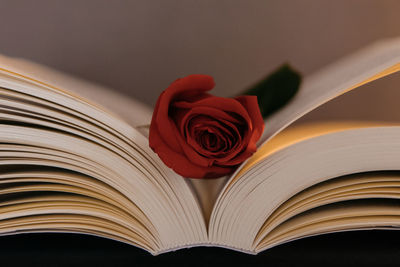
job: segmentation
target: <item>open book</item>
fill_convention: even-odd
[[[148,145],[147,131],[153,111],[145,105],[105,89],[23,60],[0,57],[0,235],[33,232],[71,232],[96,235],[128,243],[156,254],[192,246],[219,246],[254,254],[276,245],[303,237],[337,231],[400,227],[400,174],[395,171],[400,169],[400,107],[397,102],[371,105],[362,101],[363,92],[379,94],[384,93],[370,85],[386,86],[388,80],[400,82],[395,72],[400,71],[400,38],[376,43],[305,78],[299,92],[291,102],[266,120],[266,127],[257,152],[245,162],[229,177],[208,180],[184,179],[165,166]]]

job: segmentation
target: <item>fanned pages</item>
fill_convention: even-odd
[[[129,243],[155,254],[192,246],[220,246],[254,254],[276,245],[303,237],[338,231],[399,227],[400,161],[400,121],[377,116],[373,120],[353,118],[350,110],[346,120],[324,120],[323,115],[317,120],[309,119],[334,98],[345,98],[345,93],[400,70],[400,38],[377,43],[341,60],[306,78],[296,97],[285,107],[266,119],[266,130],[257,152],[229,177],[213,180],[192,180],[181,177],[165,166],[149,146],[144,128],[149,125],[152,111],[147,106],[104,88],[70,77],[45,67],[18,59],[0,57],[0,234],[34,232],[71,232],[96,235]],[[399,107],[387,107],[391,112]]]
[[[2,233],[8,233],[14,229],[12,221],[33,217],[32,230],[39,231],[44,229],[90,233],[110,237],[137,245],[154,253],[161,249],[181,246],[194,240],[204,242],[207,236],[205,227],[198,204],[186,182],[163,165],[150,149],[146,138],[132,127],[120,119],[95,106],[62,90],[20,73],[9,72],[6,65],[1,74],[1,114],[2,122],[0,135],[1,141],[2,164],[5,172],[10,167],[21,171],[33,168],[45,169],[49,167],[56,168],[67,176],[71,173],[91,179],[100,186],[98,193],[104,195],[102,187],[109,187],[115,190],[115,201],[124,201],[117,204],[126,214],[119,214],[115,211],[115,217],[103,217],[103,209],[96,205],[93,212],[89,214],[82,211],[85,204],[72,199],[82,197],[89,198],[84,194],[74,193],[73,198],[66,198],[64,205],[68,206],[74,200],[77,204],[67,212],[63,209],[49,213],[46,208],[38,210],[27,208],[30,212],[37,211],[27,217],[23,212],[25,203],[24,198],[25,194],[7,194],[14,204],[5,206],[10,212],[2,211],[6,225],[2,229]],[[59,199],[59,193],[45,190],[45,196],[52,195]],[[80,225],[82,215],[89,220],[87,226]],[[31,227],[27,225],[20,231],[30,231]],[[117,216],[123,216],[126,221],[117,220]],[[30,173],[26,172],[26,178],[30,178]],[[105,202],[101,198],[93,200]],[[64,222],[63,215],[68,217]],[[48,217],[42,219],[43,214]],[[134,236],[140,237],[137,241]]]
[[[301,89],[289,105],[272,116],[268,120],[268,126],[261,141],[265,141],[277,134],[285,127],[300,117],[313,109],[338,96],[351,90],[373,81],[394,73],[400,71],[400,39],[395,39],[378,42],[367,47],[356,53],[340,60],[305,78]]]

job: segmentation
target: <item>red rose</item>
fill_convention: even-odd
[[[212,76],[205,75],[190,75],[184,78],[174,81],[158,98],[154,111],[150,127],[149,140],[150,147],[155,151],[166,165],[182,176],[193,178],[208,178],[224,176],[234,171],[237,166],[253,154],[256,150],[256,143],[264,130],[264,122],[259,109],[256,96],[241,96],[233,98],[217,97],[206,93],[215,86]]]

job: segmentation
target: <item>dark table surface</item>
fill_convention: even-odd
[[[185,249],[157,256],[153,256],[141,249],[111,240],[91,236],[74,234],[23,234],[0,237],[0,266],[141,266],[224,266],[235,263],[235,266],[380,266],[400,266],[400,231],[365,231],[338,233],[307,238],[282,245],[263,252],[256,256],[241,253],[221,248],[197,248]]]

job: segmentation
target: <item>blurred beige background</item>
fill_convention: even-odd
[[[400,1],[390,0],[252,0],[167,0],[126,0],[72,0],[68,1],[46,0],[27,1],[9,0],[0,0],[0,53],[32,60],[107,86],[135,97],[152,105],[161,91],[175,78],[194,73],[201,73],[213,75],[218,85],[213,93],[226,96],[239,92],[282,63],[289,62],[306,74],[310,73],[328,63],[376,39],[400,35]]]

